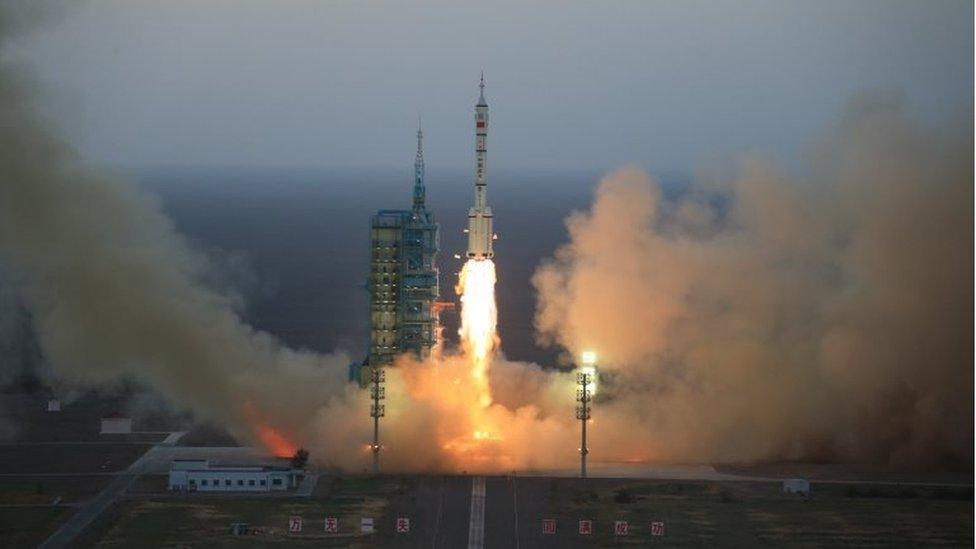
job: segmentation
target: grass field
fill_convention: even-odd
[[[80,476],[39,477],[6,477],[0,478],[0,504],[45,504],[50,503],[56,498],[61,497],[61,503],[76,502],[95,495],[100,491],[112,480],[111,476],[104,475],[90,476]]]
[[[575,531],[579,519],[592,519],[594,525],[593,544],[599,546],[636,545],[697,546],[806,546],[829,547],[854,546],[973,546],[973,493],[971,488],[949,489],[862,485],[814,485],[811,497],[782,495],[779,484],[769,483],[650,482],[646,481],[594,481],[584,488],[575,483],[552,484],[550,496],[559,512],[561,526]],[[616,520],[628,520],[630,531],[627,537],[613,535],[613,525]],[[650,535],[650,521],[665,522],[665,536],[656,538]]]
[[[115,472],[126,468],[149,449],[150,445],[125,443],[97,445],[70,443],[51,445],[10,445],[0,446],[0,472],[5,473],[39,474],[44,473],[78,473]]]
[[[321,480],[315,494],[309,499],[266,497],[239,498],[195,495],[187,498],[165,498],[133,499],[124,502],[118,519],[95,546],[105,548],[143,546],[208,546],[260,547],[270,544],[282,544],[324,547],[371,546],[371,539],[361,537],[358,532],[360,516],[381,517],[389,496],[402,490],[404,481],[395,479],[343,478]],[[253,533],[245,536],[231,536],[230,525],[235,522],[247,522]],[[288,533],[289,516],[303,517],[303,531],[299,534]],[[324,534],[325,517],[339,518],[339,534]]]
[[[3,506],[0,509],[0,522],[3,534],[0,538],[0,548],[8,548],[35,547],[40,543],[64,520],[74,511],[66,507],[34,506],[13,507]]]

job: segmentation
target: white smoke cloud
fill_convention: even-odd
[[[737,179],[727,188],[698,189],[674,201],[663,200],[657,184],[641,170],[631,167],[606,176],[589,211],[575,213],[567,221],[570,239],[533,277],[540,296],[536,322],[542,341],[577,351],[598,349],[606,368],[618,374],[613,407],[630,410],[629,427],[644,431],[659,455],[698,460],[747,460],[786,457],[824,457],[883,460],[899,463],[964,463],[972,460],[972,364],[973,186],[971,131],[926,130],[912,123],[897,100],[871,98],[858,100],[813,152],[813,177],[795,180],[756,160],[745,161]]]

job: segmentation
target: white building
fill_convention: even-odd
[[[132,419],[130,418],[118,416],[112,416],[101,419],[101,429],[100,434],[131,434],[132,430]]]
[[[47,403],[47,412],[61,412],[61,405],[60,400],[54,398],[50,398]]]
[[[802,479],[787,479],[783,481],[783,492],[790,494],[801,494],[807,496],[810,494],[810,488],[809,481]]]
[[[169,477],[169,490],[174,491],[228,492],[258,492],[281,491],[297,486],[299,471],[287,467],[230,465],[216,465],[205,459],[177,459],[172,462]]]

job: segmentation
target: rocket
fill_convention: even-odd
[[[484,94],[484,80],[482,72],[480,86],[480,96],[475,109],[475,144],[476,160],[474,205],[470,208],[468,216],[468,237],[467,258],[478,260],[492,259],[493,255],[493,237],[492,212],[487,203],[486,186],[486,153],[488,122],[489,118],[487,105]]]

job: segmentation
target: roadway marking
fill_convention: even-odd
[[[441,518],[444,495],[444,478],[442,475],[440,482],[438,505],[437,510],[434,527],[434,533],[431,548],[435,549],[437,538],[439,531],[439,526]]]
[[[519,549],[519,536],[518,513],[518,509],[517,482],[517,478],[513,470],[512,482],[513,492],[513,501],[514,517],[515,527],[514,531],[515,535],[515,545],[516,549]]]
[[[485,477],[473,477],[472,482],[472,488],[469,530],[468,549],[483,549],[484,545],[484,528],[485,506]]]

